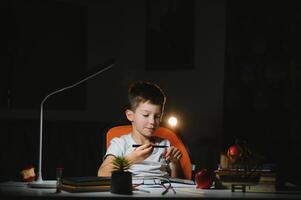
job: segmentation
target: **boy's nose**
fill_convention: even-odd
[[[151,117],[149,119],[149,123],[151,124],[155,124],[155,118]]]

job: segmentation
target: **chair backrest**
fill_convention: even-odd
[[[156,136],[164,139],[168,139],[170,141],[171,145],[176,147],[180,150],[182,154],[182,159],[181,157],[180,163],[183,173],[185,179],[192,179],[192,164],[190,159],[189,154],[185,146],[179,137],[171,130],[167,128],[163,127],[159,127],[155,133]],[[123,125],[121,126],[116,126],[112,128],[107,132],[106,139],[106,148],[108,148],[111,140],[115,137],[119,137],[122,135],[127,134],[132,131],[132,126],[130,125]]]

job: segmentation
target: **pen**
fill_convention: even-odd
[[[170,146],[164,145],[152,145],[152,147],[157,148],[167,148]],[[141,144],[133,144],[132,147],[137,147],[141,146]]]

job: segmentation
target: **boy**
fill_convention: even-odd
[[[160,87],[153,83],[140,81],[131,85],[128,91],[129,108],[125,112],[127,119],[132,123],[132,132],[117,138],[112,139],[103,161],[98,171],[98,176],[110,176],[113,168],[112,162],[115,156],[125,156],[129,161],[132,164],[130,170],[134,176],[170,176],[174,178],[180,178],[182,173],[179,161],[182,156],[181,152],[176,147],[170,146],[170,142],[168,140],[159,138],[153,135],[159,126],[162,116],[166,99],[164,94]],[[156,148],[152,145],[164,145],[168,146],[168,149],[162,148]],[[138,147],[133,147],[132,144],[142,144]]]

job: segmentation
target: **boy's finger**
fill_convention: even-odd
[[[173,147],[169,147],[171,148],[168,148],[166,154],[165,153],[166,158],[168,155],[169,157],[172,152],[174,148]]]
[[[144,144],[138,147],[137,149],[138,149],[142,150],[147,148],[152,146],[151,145],[149,142],[148,144]]]
[[[150,147],[147,147],[143,149],[142,150],[143,153],[148,153],[152,151],[153,147],[152,146],[148,146]]]
[[[182,157],[182,154],[181,154],[177,156],[177,158],[179,161]]]
[[[178,152],[175,152],[174,155],[174,157],[176,157],[182,153]]]
[[[168,163],[170,160],[170,156],[166,156],[168,157],[165,157],[165,159]]]

